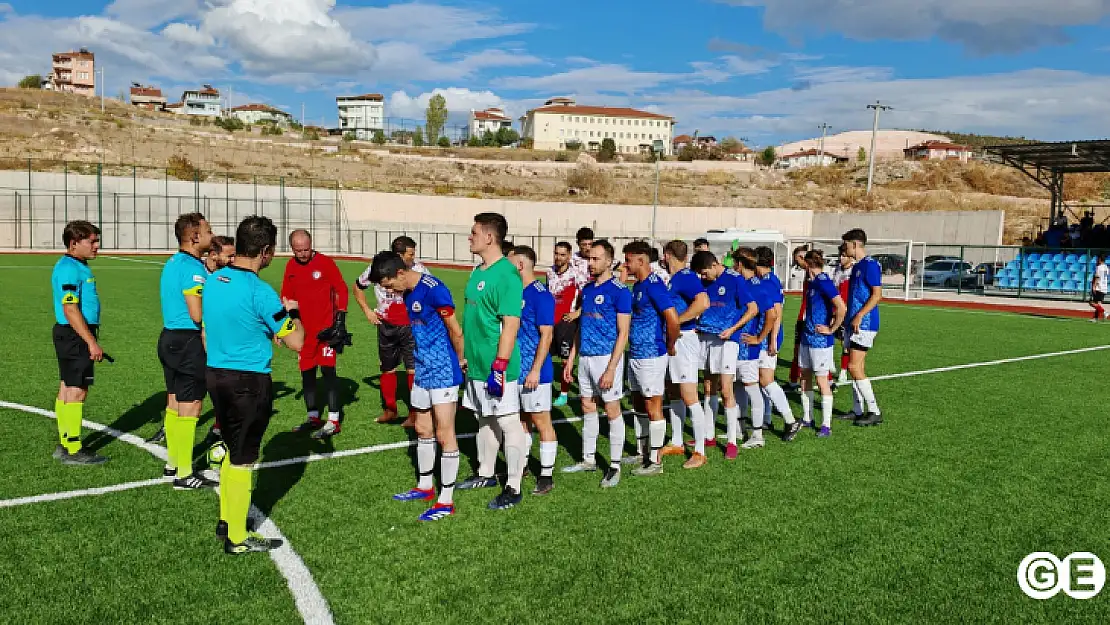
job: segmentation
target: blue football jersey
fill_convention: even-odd
[[[867,302],[871,295],[872,289],[876,287],[882,288],[882,270],[880,264],[868,255],[852,267],[849,285],[849,294],[847,323],[850,323]],[[865,331],[879,331],[880,322],[879,307],[875,306],[861,321],[860,330]]]
[[[457,352],[451,342],[443,317],[454,315],[454,305],[450,291],[441,281],[433,276],[424,274],[414,289],[405,294],[404,299],[415,344],[415,384],[427,390],[448,388],[462,384],[463,376]]]
[[[553,329],[555,322],[554,312],[555,306],[555,299],[542,282],[534,281],[524,289],[520,329],[517,338],[521,361],[521,378],[525,378],[532,370],[540,340],[540,328],[545,326]],[[553,382],[553,367],[549,348],[540,369],[540,384],[547,384]]]
[[[207,340],[207,367],[259,373],[270,373],[273,354],[273,337],[281,338],[293,331],[294,326],[275,290],[252,271],[234,266],[228,266],[212,274],[206,284],[205,295],[202,299],[202,318]]]
[[[727,268],[720,276],[705,288],[710,301],[709,306],[699,319],[696,328],[698,332],[717,335],[736,324],[743,315],[743,309],[751,299],[749,295],[742,305],[738,298],[741,288],[742,276]],[[737,333],[733,333],[732,340],[737,340]]]
[[[763,285],[769,289],[775,304],[784,305],[785,301],[784,287],[781,281],[773,271],[762,278]],[[776,346],[780,348],[784,341],[784,325],[780,322],[779,328],[776,339],[777,341]]]
[[[741,279],[750,299],[756,303],[759,312],[756,316],[747,322],[740,332],[733,334],[738,339],[740,335],[757,336],[762,333],[765,325],[767,311],[774,307],[774,301],[769,290],[756,275],[749,279]],[[760,345],[748,345],[741,343],[739,360],[758,360],[759,352],[767,348],[767,340],[764,340]]]
[[[632,289],[632,312],[630,332],[630,358],[635,359],[647,359],[656,358],[667,354],[664,315],[665,311],[675,308],[666,286],[660,277],[653,273],[644,280],[637,282]]]
[[[199,330],[200,326],[191,319],[186,301],[186,296],[201,296],[207,279],[207,268],[200,259],[186,252],[180,251],[171,256],[162,269],[160,281],[160,296],[164,328],[171,330]]]
[[[673,275],[668,285],[668,289],[677,314],[680,316],[685,313],[699,294],[706,292],[706,288],[699,277],[691,270],[687,266]],[[696,329],[698,320],[692,319],[682,324],[680,329],[684,331]]]
[[[809,280],[807,290],[805,294],[806,302],[806,309],[804,321],[804,329],[801,339],[802,344],[814,348],[824,348],[833,347],[835,343],[835,337],[831,335],[824,335],[817,332],[816,327],[820,325],[831,326],[835,316],[834,300],[840,297],[839,291],[832,279],[825,273],[821,273],[816,278]]]
[[[97,326],[100,322],[101,307],[93,274],[86,261],[81,260],[67,254],[62,256],[54,266],[51,279],[53,305],[57,324],[69,325],[64,313],[64,304],[77,304],[87,324]]]
[[[615,277],[599,285],[595,282],[590,282],[583,288],[579,332],[580,356],[593,356],[610,355],[614,351],[618,334],[617,317],[622,314],[630,315],[632,311],[632,293]]]

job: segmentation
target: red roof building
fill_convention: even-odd
[[[940,141],[927,141],[904,149],[904,159],[909,160],[937,160],[967,162],[972,158],[972,150],[969,146]]]

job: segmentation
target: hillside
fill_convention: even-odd
[[[963,145],[969,146],[976,150],[980,150],[984,147],[994,145],[1016,145],[1032,143],[1037,143],[1038,140],[1021,137],[1010,137],[1004,136],[982,135],[970,133],[963,133],[944,131],[939,131],[934,134],[944,135],[949,138],[952,142]],[[924,132],[933,133],[933,131],[919,131]]]
[[[888,130],[880,130],[876,137],[876,153],[881,158],[901,158],[905,148],[928,141],[948,141],[948,137],[943,135],[918,131]],[[848,157],[851,161],[856,161],[860,148],[869,152],[871,148],[872,132],[868,130],[858,130],[832,134],[826,137],[824,146],[827,153]],[[808,139],[785,144],[777,148],[780,156],[819,148],[820,136]]]

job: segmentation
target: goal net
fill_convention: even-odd
[[[874,240],[867,243],[868,254],[879,263],[883,270],[883,287],[884,297],[909,300],[923,297],[922,281],[919,276],[924,264],[925,244],[908,240]],[[788,247],[791,252],[798,247],[806,245],[811,249],[821,250],[826,260],[826,271],[831,275],[839,261],[838,249],[842,241],[838,239],[824,238],[796,238],[788,241]],[[788,256],[786,272],[788,279],[783,281],[787,290],[800,291],[805,278],[803,270],[795,266]]]

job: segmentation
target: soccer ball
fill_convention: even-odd
[[[226,446],[223,442],[219,442],[210,447],[207,453],[207,460],[210,468],[217,468],[221,466],[228,453]]]

